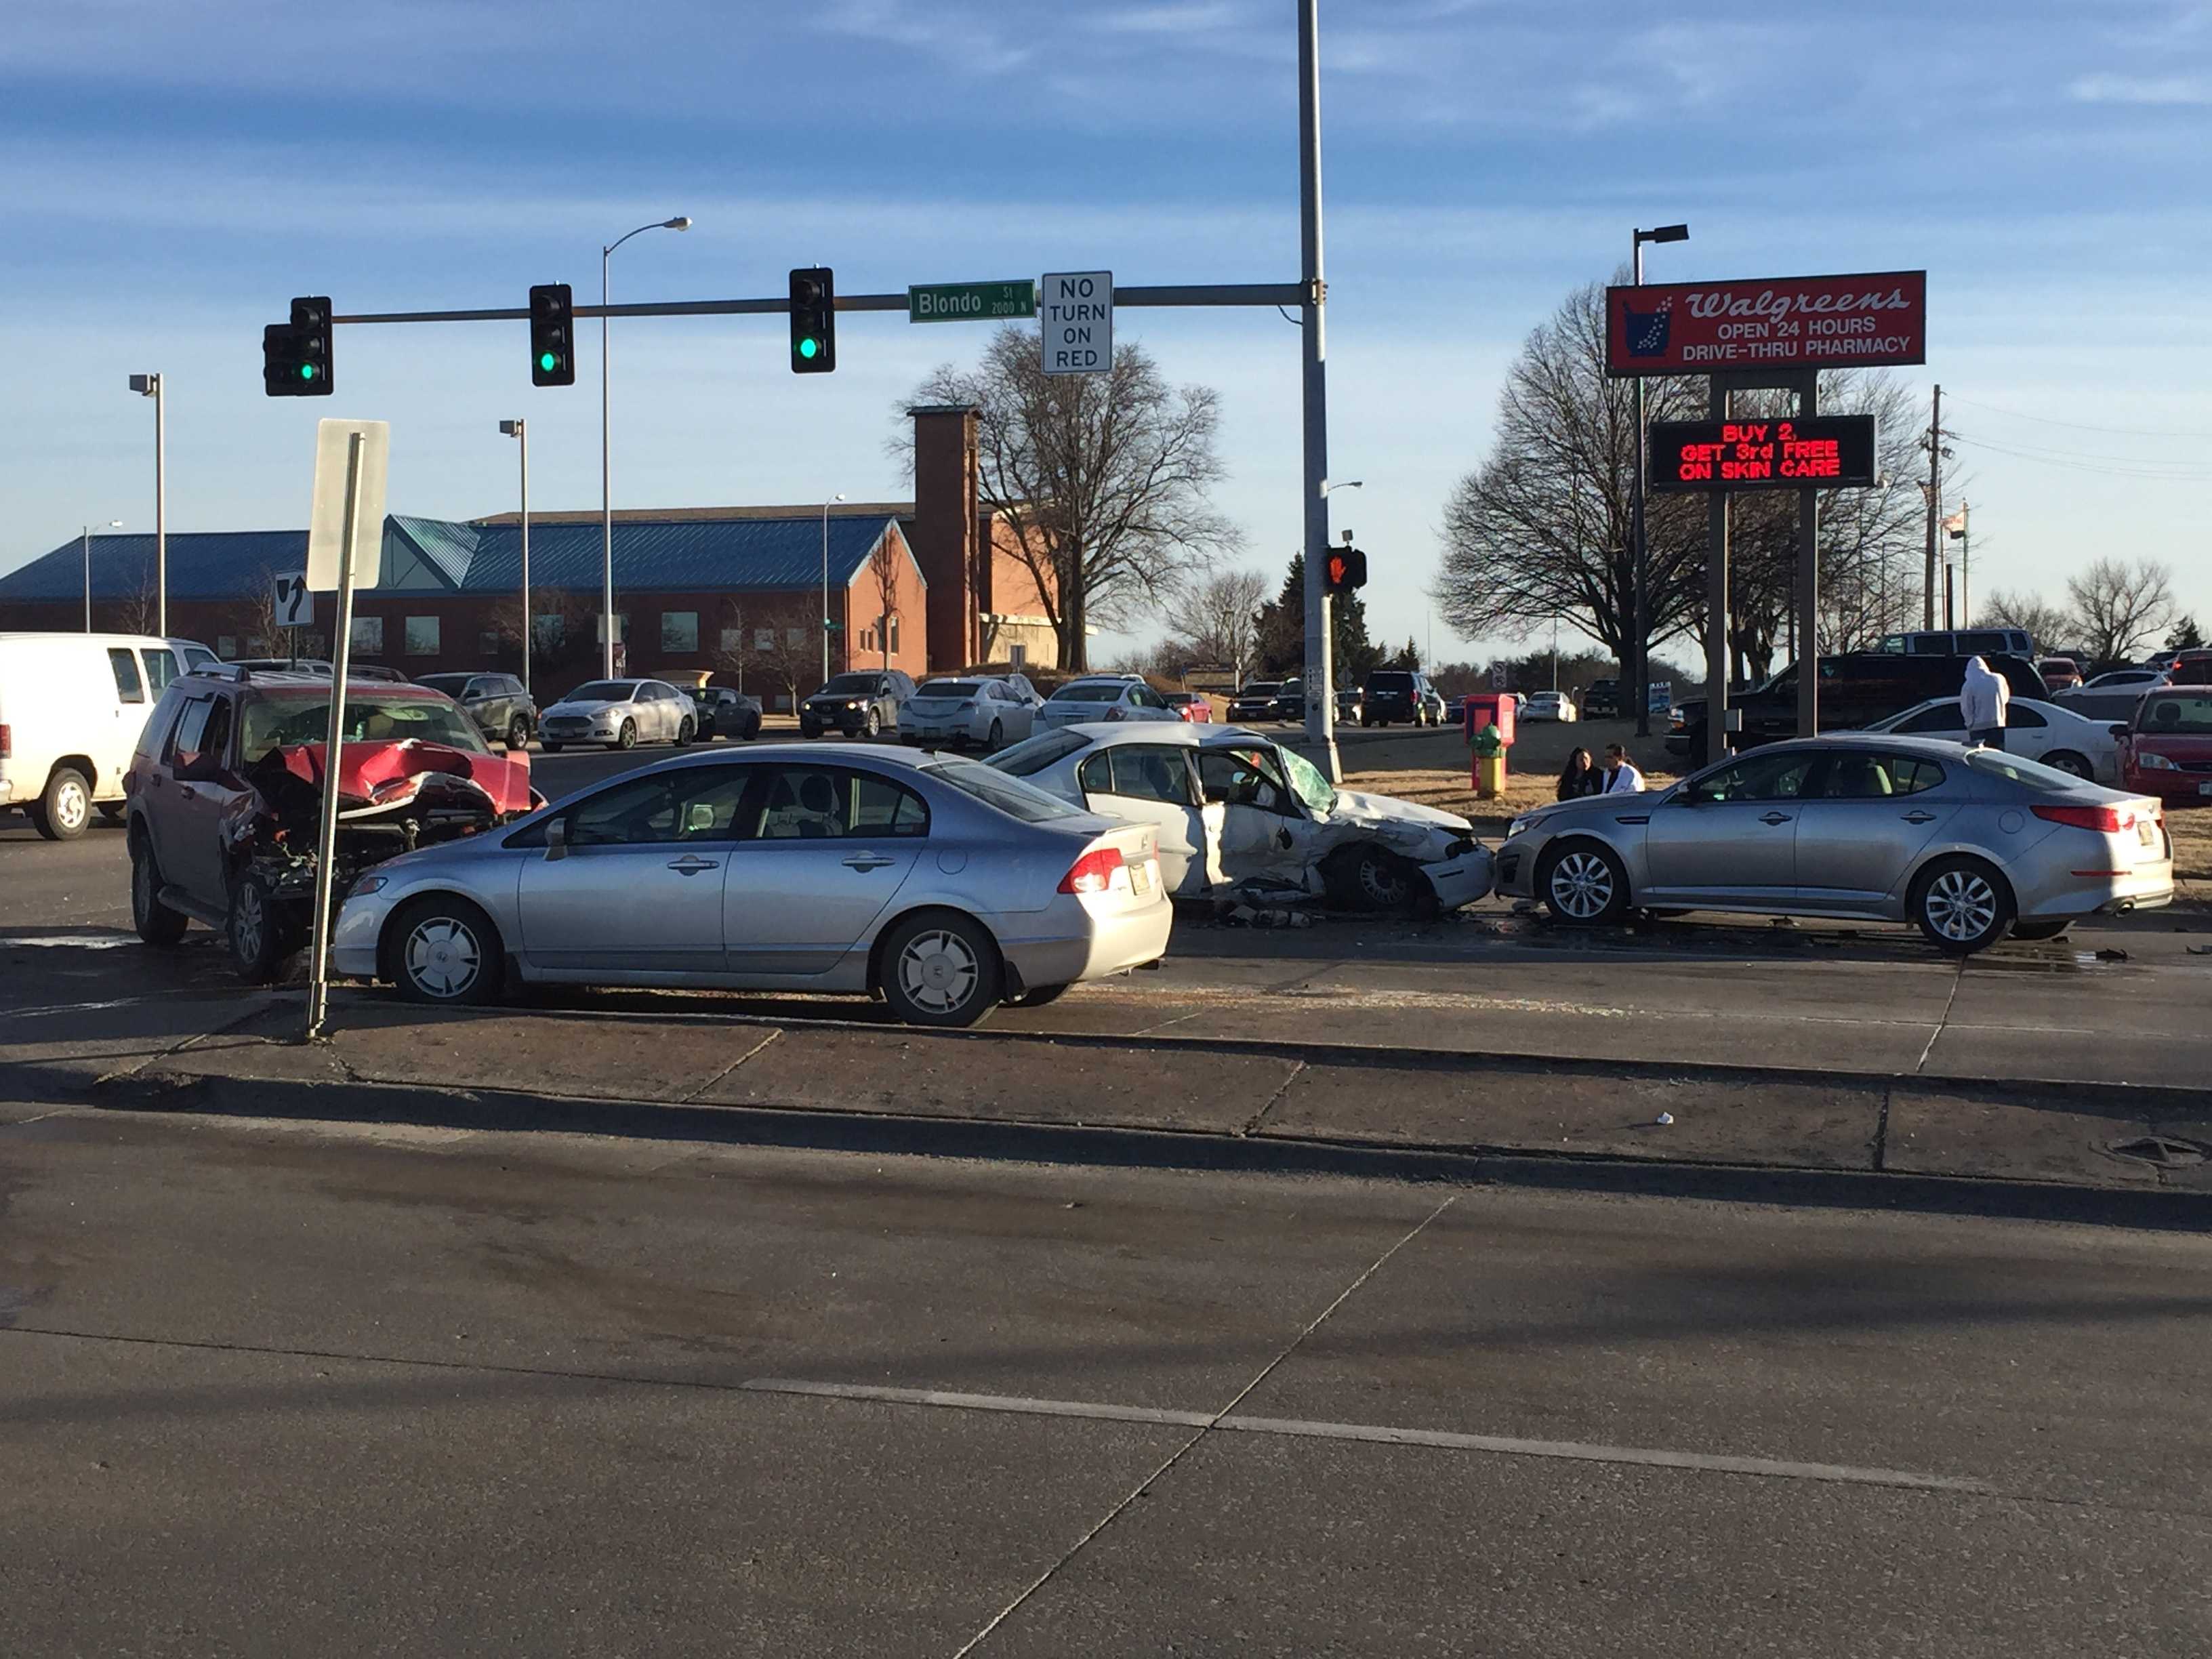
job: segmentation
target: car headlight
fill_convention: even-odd
[[[856,700],[846,702],[845,707],[848,711],[860,711],[864,705]]]
[[[1523,815],[1514,818],[1510,822],[1506,836],[1509,840],[1519,836],[1534,821],[1534,815]]]
[[[2139,766],[2147,770],[2166,770],[2178,771],[2181,769],[2176,762],[2162,754],[2148,751],[2139,751],[2135,757]]]
[[[356,897],[369,895],[381,890],[389,884],[390,879],[387,876],[371,873],[358,878],[349,890],[348,897]]]

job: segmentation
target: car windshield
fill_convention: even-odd
[[[1240,697],[1250,698],[1271,696],[1279,689],[1278,683],[1253,683],[1243,687],[1238,694]]]
[[[977,696],[981,689],[976,682],[952,681],[933,681],[924,684],[915,695],[921,698],[967,698]]]
[[[920,769],[953,787],[1024,823],[1042,823],[1083,816],[1079,809],[999,769],[971,761],[949,759]]]
[[[1368,691],[1410,692],[1413,686],[1413,676],[1407,672],[1379,672],[1370,676],[1366,684]]]
[[[346,742],[412,740],[434,743],[479,755],[489,752],[468,717],[441,699],[421,697],[381,697],[356,692],[345,702],[342,735]],[[249,766],[281,745],[322,743],[327,737],[329,699],[310,690],[296,693],[262,692],[248,699],[245,710],[241,757]]]
[[[435,674],[419,678],[417,684],[451,696],[458,697],[473,677],[465,674]]]
[[[1316,814],[1325,817],[1333,811],[1336,803],[1336,792],[1317,769],[1295,750],[1279,747],[1276,752],[1285,772],[1291,788],[1302,803]]]
[[[562,702],[614,702],[631,701],[634,687],[628,683],[615,681],[589,682],[576,688],[563,697]]]
[[[1127,683],[1117,681],[1078,681],[1061,686],[1052,693],[1050,701],[1061,701],[1109,703],[1118,701],[1127,688]]]
[[[2039,793],[2067,793],[2084,787],[2082,778],[2035,762],[2022,759],[2001,750],[1983,748],[1968,750],[1966,763],[1973,770],[2014,783]]]
[[[1000,750],[988,762],[988,766],[1017,778],[1030,777],[1088,745],[1089,739],[1065,730],[1042,733]]]
[[[2154,736],[2164,733],[2197,735],[2212,734],[2212,694],[2190,695],[2159,693],[2148,696],[2139,708],[2137,727],[2139,733]]]
[[[832,677],[822,689],[822,694],[853,696],[872,695],[878,688],[875,676],[854,673],[844,673]]]

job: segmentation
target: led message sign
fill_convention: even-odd
[[[1871,415],[1750,420],[1654,422],[1650,427],[1649,487],[1655,491],[1871,486],[1876,482],[1875,422]]]
[[[1924,271],[1607,288],[1607,374],[1614,378],[1767,369],[1832,368],[1922,363],[1926,360]]]

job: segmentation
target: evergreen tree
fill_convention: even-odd
[[[1261,606],[1256,620],[1258,672],[1278,678],[1303,675],[1304,668],[1304,563],[1302,553],[1291,557],[1284,582],[1276,597]],[[1364,599],[1356,591],[1335,599],[1332,607],[1334,678],[1340,688],[1358,685],[1382,655],[1369,638]]]
[[[2166,648],[2175,650],[2202,649],[2205,642],[2192,616],[2185,615],[2166,637]]]

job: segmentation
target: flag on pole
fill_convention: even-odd
[[[1954,538],[1962,537],[1966,533],[1967,522],[1966,510],[1961,511],[1942,520],[1942,527],[1948,535]]]

